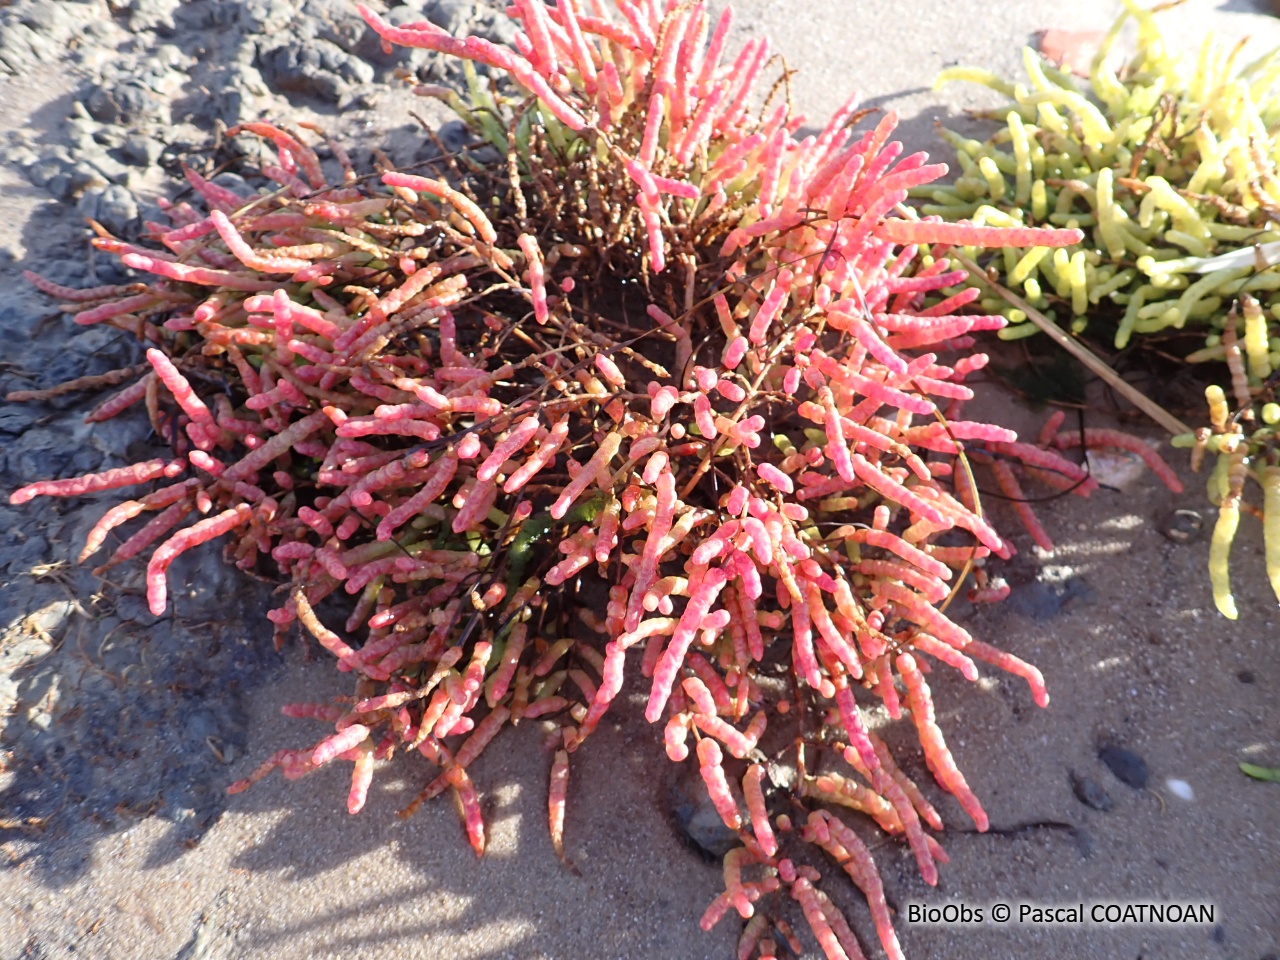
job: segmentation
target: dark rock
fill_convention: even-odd
[[[163,618],[152,614],[144,597],[140,594],[124,593],[116,600],[115,609],[116,615],[122,622],[135,624],[139,627],[151,627]],[[110,540],[107,546],[111,547]],[[104,557],[110,554],[104,553]]]
[[[1070,775],[1070,781],[1073,792],[1077,799],[1088,807],[1103,812],[1111,810],[1113,806],[1113,801],[1105,789],[1095,780],[1087,776],[1079,774],[1073,771]]]
[[[320,38],[305,46],[289,43],[259,54],[257,63],[264,79],[271,88],[279,92],[301,94],[336,103],[350,84],[371,82],[374,75],[371,65],[349,55],[334,43]]]
[[[66,174],[74,167],[74,161],[65,148],[56,147],[43,153],[24,171],[29,180],[38,187],[46,187],[57,175]]]
[[[41,563],[47,562],[50,558],[50,549],[48,541],[42,536],[32,536],[11,547],[6,547],[4,554],[5,559],[4,566],[11,575],[22,573]]]
[[[242,176],[234,172],[224,171],[212,178],[212,183],[232,191],[246,199],[254,196],[255,191]]]
[[[127,79],[115,84],[95,86],[84,102],[89,114],[99,122],[130,124],[146,119],[164,119],[168,109],[162,98],[139,79]]]
[[[77,208],[86,216],[95,219],[116,236],[124,236],[130,234],[138,218],[138,208],[135,197],[125,188],[115,183],[104,188],[87,191],[81,198]]]
[[[1201,539],[1204,533],[1204,519],[1199,512],[1189,509],[1178,509],[1173,511],[1159,523],[1160,533],[1172,542],[1180,544],[1192,543]]]
[[[495,43],[503,45],[513,45],[519,27],[511,18],[500,12],[495,12],[490,20],[476,25],[473,31],[476,35]]]
[[[101,285],[120,284],[132,282],[139,280],[138,275],[123,265],[118,257],[109,253],[94,249],[89,258],[91,272],[88,278],[92,284]]]
[[[1098,751],[1098,757],[1120,781],[1135,789],[1142,789],[1146,787],[1149,776],[1147,764],[1138,754],[1124,748],[1113,746],[1107,746]]]
[[[41,479],[68,476],[70,466],[79,445],[71,441],[65,431],[36,426],[28,430],[9,445],[7,451],[10,469],[22,483],[30,483]]]
[[[156,139],[140,132],[134,131],[125,137],[119,149],[121,157],[125,162],[140,166],[149,166],[155,164],[163,151],[163,145]]]
[[[1250,684],[1254,683],[1256,678],[1254,673],[1251,671],[1246,669],[1238,671],[1236,675],[1239,682],[1246,684]]]
[[[0,408],[0,436],[7,437],[12,437],[22,434],[37,418],[37,412],[38,408],[32,405],[19,406],[8,404]]]
[[[92,180],[99,180],[115,184],[122,184],[128,181],[130,171],[128,167],[116,160],[94,140],[91,140],[77,151],[77,158],[81,171]]]
[[[1072,836],[1076,843],[1078,851],[1081,857],[1086,859],[1091,857],[1094,853],[1095,847],[1094,841],[1091,833],[1084,828],[1076,827],[1071,832]]]
[[[1005,608],[1038,621],[1046,621],[1060,615],[1068,604],[1077,599],[1086,599],[1092,595],[1092,590],[1081,578],[1073,577],[1062,581],[1049,582],[1038,580],[1015,589],[1003,605]]]
[[[467,36],[467,26],[475,6],[467,0],[435,0],[426,6],[423,12],[430,22],[456,36]]]
[[[181,5],[181,0],[130,0],[124,3],[111,3],[119,12],[124,14],[127,27],[131,31],[152,30],[166,32],[172,29],[175,14]]]
[[[314,35],[334,44],[347,53],[356,53],[368,28],[361,18],[353,14],[353,10],[347,0],[306,0],[301,11],[300,26],[305,30],[312,31]]]
[[[703,781],[694,764],[683,764],[669,788],[670,811],[673,819],[685,838],[702,854],[718,860],[739,843],[738,835],[726,826],[711,801]]]
[[[117,368],[134,362],[136,343],[131,334],[103,325],[95,325],[87,328],[73,328],[76,332],[67,345],[71,351],[90,359],[88,372],[95,373]],[[73,376],[79,376],[84,374],[78,373]]]
[[[437,130],[437,136],[447,151],[454,153],[460,152],[472,139],[471,133],[464,123],[458,120],[443,123]]]
[[[243,2],[224,4],[236,13],[234,22],[239,25],[244,33],[268,36],[284,32],[295,18],[295,6],[288,0],[241,0]]]

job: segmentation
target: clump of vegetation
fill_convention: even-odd
[[[1209,575],[1216,607],[1226,618],[1237,619],[1238,611],[1230,584],[1229,557],[1242,510],[1255,514],[1263,523],[1266,572],[1275,595],[1280,599],[1280,445],[1276,427],[1280,422],[1280,405],[1274,401],[1275,376],[1266,337],[1267,319],[1259,302],[1248,294],[1241,295],[1239,316],[1234,308],[1226,319],[1222,339],[1236,409],[1232,411],[1224,389],[1213,384],[1206,389],[1210,426],[1173,439],[1174,446],[1191,447],[1192,468],[1199,470],[1206,451],[1216,454],[1215,465],[1208,479],[1208,497],[1219,509],[1210,544]],[[1251,477],[1263,491],[1260,508],[1243,500],[1246,483]],[[1243,339],[1238,331],[1243,320]]]
[[[1274,402],[1275,370],[1280,368],[1280,184],[1280,60],[1273,53],[1238,67],[1244,43],[1224,52],[1207,36],[1193,67],[1186,66],[1170,49],[1158,30],[1155,12],[1126,1],[1126,11],[1106,35],[1092,61],[1087,87],[1024,50],[1028,85],[1010,83],[984,71],[961,67],[944,71],[938,81],[965,80],[983,83],[1011,98],[1010,106],[992,113],[1007,125],[984,144],[943,131],[957,151],[963,175],[948,185],[915,188],[923,213],[1001,226],[1048,225],[1077,226],[1089,231],[1082,242],[1066,247],[1008,247],[995,256],[965,250],[986,272],[968,276],[983,307],[1012,321],[999,335],[1008,339],[1037,333],[1027,314],[1027,305],[1077,333],[1102,331],[1120,349],[1149,341],[1194,362],[1228,361],[1237,410],[1230,415],[1222,388],[1208,390],[1212,428],[1174,438],[1174,445],[1196,447],[1195,467],[1207,449],[1221,456],[1209,481],[1209,498],[1220,507],[1208,561],[1216,606],[1229,619],[1237,616],[1228,581],[1227,558],[1236,531],[1245,480],[1251,476],[1262,486],[1268,574],[1280,598],[1280,493],[1273,426],[1280,414]],[[1137,52],[1117,70],[1111,54],[1126,21],[1137,21]],[[1194,350],[1176,347],[1190,335]]]
[[[132,330],[147,347],[147,370],[88,414],[98,421],[140,404],[174,455],[81,478],[33,483],[11,500],[161,484],[104,514],[81,557],[97,554],[125,523],[144,518],[103,566],[149,553],[146,596],[156,614],[167,608],[167,568],[180,553],[219,537],[237,567],[281,584],[285,602],[267,614],[280,637],[299,623],[354,681],[350,696],[285,708],[332,728],[304,748],[280,750],[231,789],[240,791],[275,769],[295,779],[337,760],[353,764],[348,810],[362,809],[378,764],[402,754],[427,767],[421,792],[403,813],[446,791],[456,795],[477,854],[487,841],[471,765],[502,728],[539,717],[555,726],[547,815],[561,857],[571,759],[630,680],[648,688],[647,709],[673,762],[695,755],[711,801],[742,843],[725,856],[725,887],[702,921],[709,927],[732,909],[748,921],[738,955],[773,955],[773,933],[789,929],[760,900],[777,892],[795,900],[828,958],[862,955],[844,916],[816,885],[823,853],[865,893],[884,951],[901,956],[874,860],[858,834],[829,807],[858,811],[908,842],[926,882],[936,883],[941,816],[866,723],[870,706],[912,721],[935,779],[984,831],[988,817],[947,748],[926,675],[935,661],[976,680],[982,662],[1024,678],[1041,707],[1049,697],[1036,668],[971,636],[944,612],[972,570],[977,600],[1001,598],[1009,589],[982,568],[985,557],[1013,552],[983,511],[966,451],[981,452],[1006,487],[1021,469],[1067,489],[1091,483],[1076,463],[997,426],[961,419],[966,377],[986,364],[969,333],[1004,326],[1002,316],[959,316],[967,291],[927,307],[925,296],[960,283],[946,256],[952,245],[1053,247],[1081,241],[1078,229],[994,227],[917,218],[903,206],[909,190],[945,172],[892,141],[893,115],[860,132],[852,101],[818,135],[796,140],[801,121],[772,91],[752,110],[769,57],[764,39],[721,62],[730,13],[713,25],[705,3],[616,4],[619,19],[518,0],[516,51],[423,24],[393,27],[367,7],[360,13],[386,41],[438,50],[507,74],[514,87],[472,81],[469,100],[436,89],[504,159],[488,167],[469,153],[434,177],[390,169],[360,177],[333,143],[330,170],[299,133],[261,122],[230,131],[263,141],[258,193],[241,196],[188,171],[196,203],[174,203],[141,247],[101,233],[94,243],[154,280],[126,287],[73,291],[31,277],[85,322]],[[785,756],[799,771],[793,788],[774,789],[764,764]],[[1091,442],[1051,426],[1057,446]]]
[[[1275,176],[1280,153],[1280,62],[1271,54],[1238,68],[1243,43],[1223,55],[1209,36],[1190,70],[1169,48],[1158,29],[1155,13],[1126,2],[1126,11],[1111,28],[1094,56],[1087,85],[1051,66],[1029,47],[1023,52],[1028,84],[1012,83],[983,70],[961,67],[944,70],[937,82],[965,80],[984,84],[1011,98],[1010,105],[990,112],[1007,126],[984,143],[943,130],[943,136],[956,148],[962,175],[949,185],[916,188],[924,213],[1002,226],[1075,225],[1088,231],[1081,243],[1053,250],[1042,247],[1007,248],[982,264],[1036,308],[1077,332],[1100,323],[1119,349],[1137,335],[1200,327],[1218,357],[1226,307],[1243,291],[1262,298],[1273,318],[1280,315],[1280,275],[1257,268],[1250,245],[1280,241],[1280,185]],[[1011,338],[1035,333],[1024,312],[985,289],[983,306],[1004,313],[1013,323],[1000,336]],[[1130,17],[1138,24],[1137,52],[1117,70],[1112,64],[1113,48]],[[1280,360],[1280,342],[1270,347]]]

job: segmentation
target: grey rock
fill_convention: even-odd
[[[119,236],[130,233],[138,218],[138,205],[132,194],[122,186],[113,184],[103,188],[87,191],[81,198],[78,207],[87,217],[91,217],[99,222],[113,234]]]
[[[304,47],[293,44],[283,45],[259,54],[258,65],[267,84],[279,92],[301,94],[336,103],[350,83],[369,83],[374,75],[371,65],[349,55],[334,43],[321,38]]]
[[[306,21],[305,30],[336,45],[348,53],[355,53],[362,38],[368,28],[346,0],[306,0],[301,12]]]
[[[1195,542],[1203,537],[1205,530],[1204,520],[1201,514],[1197,511],[1189,509],[1176,509],[1161,520],[1158,528],[1161,534],[1174,543],[1183,544]]]
[[[1070,782],[1074,794],[1079,801],[1093,809],[1103,812],[1111,810],[1113,806],[1112,799],[1105,789],[1095,780],[1087,776],[1081,775],[1073,771],[1070,775]]]
[[[38,158],[25,170],[27,178],[37,187],[47,187],[56,176],[68,174],[73,166],[73,160],[65,148],[57,147],[41,152]]]
[[[20,406],[9,404],[0,408],[0,437],[13,437],[19,435],[31,426],[37,418],[37,409],[31,405]]]
[[[134,131],[126,136],[119,149],[121,156],[125,162],[140,166],[149,166],[156,163],[163,151],[163,144],[155,138],[138,131]]]
[[[71,174],[58,173],[49,179],[45,185],[52,196],[59,200],[65,201],[73,198],[77,190]]]
[[[31,614],[29,622],[50,634],[60,630],[67,620],[77,609],[77,604],[69,600],[60,600],[52,603]],[[43,538],[36,537],[31,539],[28,543],[39,541],[43,543]],[[43,545],[47,548],[47,543]]]
[[[7,71],[13,74],[22,74],[38,63],[46,63],[55,59],[59,51],[57,43],[24,23],[15,22],[7,25],[0,40],[0,58],[3,58]]]
[[[1135,789],[1142,789],[1146,787],[1149,777],[1147,763],[1137,753],[1121,747],[1113,746],[1106,746],[1098,751],[1098,757],[1120,781]]]
[[[48,541],[42,536],[30,536],[13,546],[6,549],[4,553],[5,561],[4,566],[10,574],[19,574],[27,571],[38,564],[46,562],[50,559],[50,549]]]
[[[491,19],[475,27],[474,33],[479,36],[492,42],[509,46],[513,45],[518,28],[515,22],[503,14],[495,13]]]
[[[122,5],[128,29],[134,32],[145,30],[156,30],[165,31],[172,28],[175,14],[181,5],[181,0],[131,0],[127,3]]]
[[[255,191],[243,177],[236,173],[229,171],[223,171],[211,179],[213,183],[231,191],[247,199],[254,196]]]
[[[66,349],[89,360],[88,364],[80,361],[81,366],[89,367],[92,372],[100,372],[126,365],[134,361],[135,341],[131,335],[120,330],[102,325],[96,325],[76,330],[76,334],[68,341],[62,355],[66,355]],[[60,378],[52,382],[63,382]],[[74,376],[84,375],[77,372]]]
[[[228,83],[253,96],[265,96],[270,92],[261,73],[249,62],[233,64],[228,71]]]
[[[130,124],[146,119],[167,120],[167,105],[157,93],[140,80],[130,78],[114,84],[95,86],[84,102],[91,116],[100,122]]]
[[[127,131],[115,126],[101,126],[92,132],[92,140],[100,146],[114,150],[121,147],[129,135]]]
[[[286,31],[296,19],[297,5],[289,0],[243,0],[243,2],[224,4],[234,11],[234,22],[243,33],[264,36],[278,35]]]
[[[467,0],[434,0],[434,2],[428,3],[423,11],[430,22],[456,36],[466,36],[471,15],[475,6]],[[402,6],[393,9],[393,14],[406,8]],[[421,13],[414,11],[415,17],[421,17]]]
[[[1060,615],[1071,602],[1077,600],[1087,600],[1094,592],[1081,578],[1072,577],[1065,580],[1052,582],[1039,580],[1015,588],[1003,605],[1005,608],[1038,621],[1045,621]]]
[[[54,36],[60,36],[74,27],[74,21],[67,15],[66,4],[54,2],[54,0],[37,0],[24,6],[19,14],[19,21],[34,32]]]
[[[129,168],[124,164],[116,160],[105,150],[98,148],[95,143],[94,148],[82,151],[79,157],[81,164],[86,168],[84,172],[90,174],[94,174],[107,182],[117,184],[123,184],[127,182],[130,174]]]
[[[149,53],[143,68],[167,71],[184,71],[190,63],[191,59],[180,46],[171,43],[158,45]]]
[[[139,276],[121,263],[118,257],[112,254],[96,250],[90,252],[89,261],[90,271],[88,277],[91,284],[100,285],[121,284],[137,281]]]
[[[91,472],[101,463],[102,454],[91,447],[75,442],[65,429],[34,427],[26,431],[11,444],[7,451],[10,469],[22,483],[29,483],[41,479],[71,476]]]
[[[123,622],[132,623],[140,627],[149,627],[159,622],[162,618],[152,614],[142,594],[125,593],[118,598],[115,605],[116,616]]]
[[[344,112],[350,110],[371,110],[376,108],[379,101],[379,96],[384,90],[382,85],[375,83],[356,86],[349,86],[344,94],[340,98],[337,105],[338,112]]]
[[[669,792],[669,807],[671,816],[686,838],[695,848],[708,857],[720,859],[731,849],[739,844],[738,835],[726,826],[711,801],[703,781],[695,766],[691,764],[684,764],[672,783]]]
[[[4,161],[19,168],[27,168],[36,163],[40,157],[31,146],[16,144],[6,148],[3,153]]]

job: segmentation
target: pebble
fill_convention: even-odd
[[[1172,542],[1179,544],[1186,544],[1198,541],[1203,537],[1205,528],[1203,516],[1197,511],[1189,509],[1176,509],[1159,523],[1160,533]]]
[[[1093,778],[1072,771],[1070,775],[1070,783],[1074,794],[1080,802],[1093,809],[1103,812],[1109,811],[1113,808],[1114,802],[1106,790]]]
[[[172,29],[175,15],[181,4],[181,0],[131,0],[122,5],[128,29],[132,31],[153,30],[168,32]]]
[[[105,187],[87,191],[82,196],[77,206],[84,215],[92,218],[100,223],[115,236],[126,237],[133,233],[133,228],[138,218],[138,205],[132,194],[124,187],[116,184],[112,184]]]
[[[1086,600],[1093,595],[1093,590],[1079,577],[1070,577],[1063,580],[1046,581],[1040,580],[1018,587],[1002,605],[1007,609],[1040,622],[1050,620],[1062,614],[1067,605],[1076,600]]]
[[[1147,786],[1149,775],[1147,764],[1137,753],[1121,747],[1107,746],[1099,750],[1098,757],[1109,770],[1122,782],[1135,789],[1142,789]]]
[[[128,134],[118,149],[124,162],[144,167],[155,165],[163,151],[163,144],[157,139],[139,131],[135,131]]]
[[[289,42],[259,55],[258,65],[267,84],[277,92],[301,94],[336,103],[346,90],[348,84],[368,82],[374,78],[373,68],[362,61],[352,57],[335,44],[323,39],[316,39],[305,47]]]
[[[683,836],[702,855],[718,860],[740,843],[736,833],[728,829],[710,799],[695,762],[689,761],[681,765],[668,790],[669,812]]]

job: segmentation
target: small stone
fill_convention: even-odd
[[[726,826],[709,798],[702,778],[696,767],[686,763],[671,785],[669,792],[670,813],[687,840],[702,854],[718,860],[739,843],[737,834]]]
[[[1105,813],[1113,808],[1113,803],[1112,799],[1105,789],[1095,780],[1087,776],[1079,774],[1073,771],[1070,775],[1070,781],[1073,792],[1077,799],[1088,807]]]
[[[232,191],[242,197],[249,198],[254,197],[255,191],[241,175],[230,171],[223,171],[212,178],[212,182],[216,185]]]
[[[0,408],[0,436],[12,438],[21,434],[37,420],[36,410],[30,404],[22,406],[9,404]]]
[[[428,4],[424,10],[427,20],[455,36],[465,37],[468,31],[466,30],[474,5],[466,0],[437,0]],[[399,7],[397,11],[405,8]]]
[[[36,33],[56,35],[72,28],[71,21],[63,7],[64,5],[53,0],[39,0],[24,7],[20,16],[20,22]]]
[[[39,158],[26,168],[26,174],[31,183],[38,187],[47,187],[55,177],[66,174],[68,162],[58,157],[46,155]]]
[[[7,147],[2,154],[4,162],[20,168],[29,168],[38,162],[39,156],[33,148],[24,144],[18,144]]]
[[[1173,795],[1185,801],[1194,801],[1195,798],[1194,791],[1190,784],[1183,780],[1172,778],[1166,779],[1166,786]]]
[[[1041,622],[1052,619],[1063,613],[1068,604],[1077,599],[1088,600],[1093,594],[1092,590],[1080,577],[1073,576],[1060,580],[1039,579],[1016,589],[1002,606],[1019,614]]]
[[[492,19],[481,25],[477,25],[474,31],[476,35],[495,43],[502,45],[513,45],[516,35],[519,31],[517,25],[511,18],[496,12]]]
[[[156,93],[138,80],[129,79],[117,84],[96,86],[85,100],[85,105],[93,118],[104,123],[131,123],[150,118],[165,119],[161,116],[166,110],[165,105]]]
[[[1107,746],[1098,751],[1098,757],[1120,781],[1135,789],[1142,789],[1146,787],[1149,775],[1147,764],[1138,754],[1124,748],[1113,746]]]
[[[320,38],[303,47],[291,43],[260,53],[257,64],[267,85],[280,92],[301,94],[336,103],[345,91],[349,83],[370,83],[375,75],[370,65],[349,55],[334,43]]]
[[[80,200],[78,207],[86,216],[95,219],[114,235],[118,236],[127,235],[138,218],[138,206],[132,194],[121,185],[113,184],[101,189],[87,191]]]
[[[121,156],[126,163],[142,166],[150,166],[156,163],[163,151],[163,146],[157,139],[136,131],[127,135],[119,148]]]
[[[172,30],[174,15],[181,5],[181,0],[133,0],[127,6],[127,25],[129,30],[133,32],[144,30]]]
[[[1185,544],[1195,542],[1203,536],[1204,528],[1204,520],[1199,512],[1189,509],[1178,509],[1173,511],[1160,523],[1159,528],[1162,535],[1172,542],[1180,544]]]
[[[1256,678],[1254,673],[1251,670],[1243,669],[1236,673],[1237,680],[1244,684],[1250,684],[1254,683]]]

